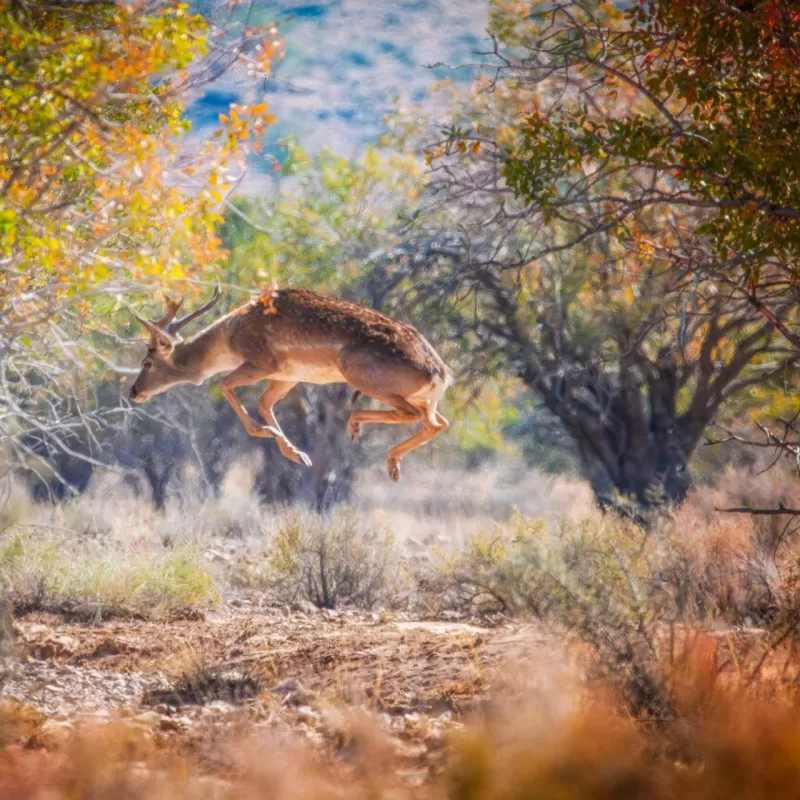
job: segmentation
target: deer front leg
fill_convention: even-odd
[[[296,448],[288,439],[282,431],[274,413],[274,405],[296,386],[296,382],[272,380],[259,399],[259,411],[266,422],[273,428],[278,430],[277,442],[279,449],[283,456],[292,461],[310,467],[312,463],[308,455]]]
[[[261,426],[252,419],[236,395],[234,389],[238,387],[252,384],[267,377],[263,368],[258,368],[248,364],[243,364],[222,379],[220,384],[222,392],[250,436],[265,438],[279,438],[283,435],[278,428],[268,426]]]

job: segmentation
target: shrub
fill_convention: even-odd
[[[142,704],[146,706],[165,704],[180,706],[189,704],[200,705],[219,700],[231,703],[240,703],[248,701],[257,696],[263,687],[259,676],[248,671],[245,665],[232,670],[229,665],[223,665],[209,661],[204,653],[190,648],[183,648],[172,656],[165,668],[170,684],[168,689],[153,689],[146,692],[142,699]]]
[[[430,603],[478,612],[526,612],[574,631],[594,650],[604,671],[622,678],[633,707],[662,715],[671,702],[660,662],[676,624],[681,629],[698,624],[750,626],[757,624],[776,631],[776,640],[791,634],[798,625],[796,543],[784,539],[781,559],[776,559],[775,535],[766,536],[762,524],[740,516],[709,514],[698,501],[653,522],[647,531],[629,520],[609,514],[580,521],[547,522],[518,515],[492,532],[473,537],[462,551],[440,554],[422,581]]]
[[[358,516],[348,509],[342,509],[328,516],[323,516],[290,512],[271,536],[267,552],[260,562],[237,572],[233,580],[240,585],[264,589],[273,601],[284,602],[310,601],[322,609],[345,605],[371,608],[380,603],[391,603],[403,586],[399,555],[392,533],[364,527]]]

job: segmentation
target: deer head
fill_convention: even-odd
[[[150,337],[147,354],[142,362],[142,368],[129,393],[130,400],[141,403],[177,384],[191,381],[192,376],[183,368],[174,362],[175,349],[184,341],[178,333],[183,327],[213,307],[221,296],[221,288],[218,280],[214,293],[210,300],[198,309],[176,320],[176,315],[182,304],[182,299],[166,299],[167,310],[164,316],[157,321],[145,319],[132,311],[134,318],[148,330]]]

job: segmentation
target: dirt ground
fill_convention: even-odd
[[[464,620],[426,620],[402,614],[228,607],[199,619],[166,621],[111,620],[92,623],[71,621],[52,614],[31,613],[15,620],[16,653],[5,664],[2,692],[6,718],[23,719],[14,735],[22,745],[49,747],[80,723],[121,719],[148,731],[166,745],[190,750],[212,761],[219,737],[264,730],[272,734],[300,735],[322,746],[338,743],[354,709],[363,710],[390,735],[400,753],[416,765],[431,763],[445,732],[459,727],[468,715],[481,709],[500,688],[510,662],[563,665],[563,655],[539,628],[509,621],[489,627]]]

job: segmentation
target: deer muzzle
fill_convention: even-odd
[[[129,392],[129,399],[136,403],[143,403],[148,399],[147,394],[140,391],[135,384],[131,388]]]

